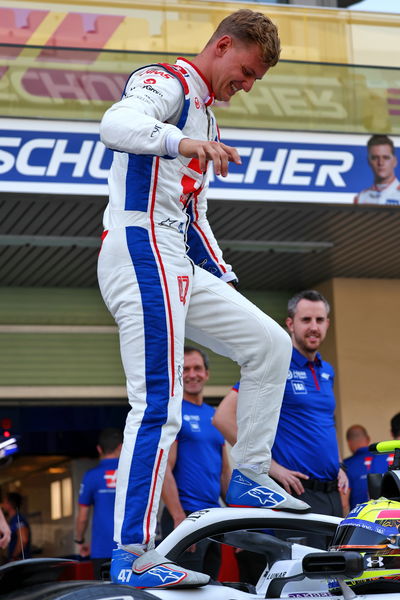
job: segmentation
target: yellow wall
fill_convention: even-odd
[[[76,31],[76,41],[73,43],[73,32],[68,43],[58,38],[57,29],[68,13],[94,13],[98,15],[122,15],[124,19],[103,47],[107,49],[140,51],[196,53],[200,50],[222,18],[244,6],[268,14],[279,27],[283,47],[282,58],[287,60],[343,63],[400,67],[400,46],[398,39],[400,15],[362,12],[340,9],[318,8],[269,4],[265,5],[258,2],[230,2],[214,0],[150,0],[146,2],[119,0],[51,0],[40,2],[36,0],[7,0],[3,4],[4,8],[18,8],[50,11],[30,40],[23,42],[27,44],[70,46],[79,46],[83,44],[81,31]],[[0,26],[2,36],[7,35],[7,29]],[[88,32],[84,37],[87,42],[92,34]]]
[[[331,301],[331,329],[322,349],[323,358],[334,364],[336,372],[335,392],[336,390],[338,436],[345,456],[349,454],[345,438],[346,429],[352,424],[361,424],[367,428],[372,441],[390,438],[390,418],[400,411],[399,358],[400,327],[398,314],[400,305],[400,280],[356,279],[337,278],[316,286]]]

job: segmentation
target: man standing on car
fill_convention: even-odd
[[[253,506],[304,511],[308,506],[289,494],[269,477],[270,451],[275,434],[290,355],[290,341],[282,328],[234,289],[235,275],[223,258],[206,216],[207,208],[208,166],[211,161],[216,175],[228,175],[228,162],[241,163],[237,150],[220,142],[216,121],[210,107],[214,100],[227,101],[240,91],[248,92],[279,59],[280,45],[276,27],[263,13],[242,9],[226,17],[200,53],[191,60],[179,59],[175,65],[149,65],[134,72],[126,85],[122,99],[106,111],[100,126],[101,139],[114,153],[109,179],[110,199],[104,218],[103,246],[99,256],[98,277],[102,296],[118,325],[121,351],[131,409],[127,418],[117,480],[114,533],[118,548],[114,550],[110,572],[112,582],[138,587],[195,586],[208,584],[209,576],[180,568],[154,549],[156,520],[168,453],[181,424],[183,350],[185,335],[192,340],[234,360],[241,365],[242,400],[239,404],[238,442],[232,451],[237,469],[231,490],[234,497],[238,476],[244,478],[247,490],[263,488],[263,503],[249,493],[245,501]]]
[[[348,483],[346,475],[340,465],[337,437],[335,426],[334,370],[330,364],[323,360],[318,350],[325,338],[329,325],[329,304],[322,294],[314,290],[306,290],[295,295],[288,301],[288,313],[286,324],[292,340],[293,349],[275,441],[272,450],[272,458],[270,475],[288,491],[309,504],[313,513],[337,516],[343,516],[340,490],[347,491]],[[217,408],[214,423],[230,443],[234,443],[236,438],[235,412],[239,387],[237,383]]]
[[[230,481],[231,471],[223,435],[211,424],[215,409],[204,401],[204,387],[209,378],[208,357],[202,350],[186,345],[184,350],[182,424],[176,440],[171,446],[162,493],[162,497],[165,504],[161,520],[162,537],[166,536],[185,519],[187,515],[198,510],[220,506],[219,498],[225,499],[226,492]],[[187,568],[209,574],[213,579],[217,579],[220,562],[219,544],[207,539],[190,548],[180,559],[180,564]]]

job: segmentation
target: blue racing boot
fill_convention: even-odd
[[[113,549],[110,574],[113,583],[127,585],[137,588],[162,588],[174,586],[178,587],[196,587],[205,585],[211,580],[209,576],[201,573],[188,570],[180,566],[159,554],[156,550],[152,550],[145,552],[139,548],[136,550]]]
[[[310,507],[307,503],[295,498],[289,494],[281,487],[266,473],[257,473],[251,469],[242,468],[239,472],[236,468],[233,472],[226,496],[227,506],[236,507],[264,508],[303,512],[308,511]]]

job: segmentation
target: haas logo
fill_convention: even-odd
[[[183,276],[177,276],[179,291],[179,296],[180,300],[183,304],[184,305],[186,304],[186,300],[187,294],[189,287],[189,276],[185,275]]]
[[[105,473],[104,477],[107,489],[108,488],[116,488],[116,486],[117,470],[106,470]]]

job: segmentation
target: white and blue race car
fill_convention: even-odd
[[[400,442],[380,442],[382,452],[395,452],[394,462],[389,472],[384,475],[381,489],[382,497],[359,505],[343,519],[310,513],[300,514],[268,509],[240,508],[215,508],[202,510],[191,514],[168,536],[156,547],[160,554],[179,564],[180,555],[201,539],[210,538],[219,543],[255,553],[263,559],[265,566],[255,586],[245,581],[231,582],[212,582],[205,586],[194,588],[174,587],[174,580],[166,580],[165,570],[160,569],[160,588],[135,589],[129,586],[129,568],[119,586],[107,580],[106,568],[104,581],[79,581],[76,577],[76,569],[79,562],[54,558],[25,560],[0,566],[0,600],[213,600],[308,599],[335,598],[339,600],[400,600]],[[280,538],[277,534],[281,530],[294,532],[300,536],[309,535],[333,539],[328,552],[309,546]]]
[[[338,600],[348,600],[355,598],[362,600],[400,600],[400,577],[397,592],[375,593],[373,589],[368,593],[356,595],[345,582],[359,576],[366,568],[364,557],[360,553],[351,551],[325,552],[296,543],[287,542],[265,532],[265,528],[269,530],[288,529],[301,532],[307,531],[324,536],[333,536],[340,522],[339,518],[313,514],[297,514],[265,509],[227,508],[212,508],[191,514],[157,547],[162,554],[179,563],[179,555],[193,544],[207,537],[228,545],[258,553],[265,557],[265,568],[256,586],[242,582],[214,582],[199,588],[171,588],[138,590],[123,584],[119,585],[107,582],[79,581],[72,578],[75,561],[56,559],[31,559],[0,566],[0,588],[2,600],[235,600],[245,600],[289,598],[333,598],[333,593]],[[339,592],[330,592],[332,580],[336,582]],[[163,581],[163,586],[173,582]]]

